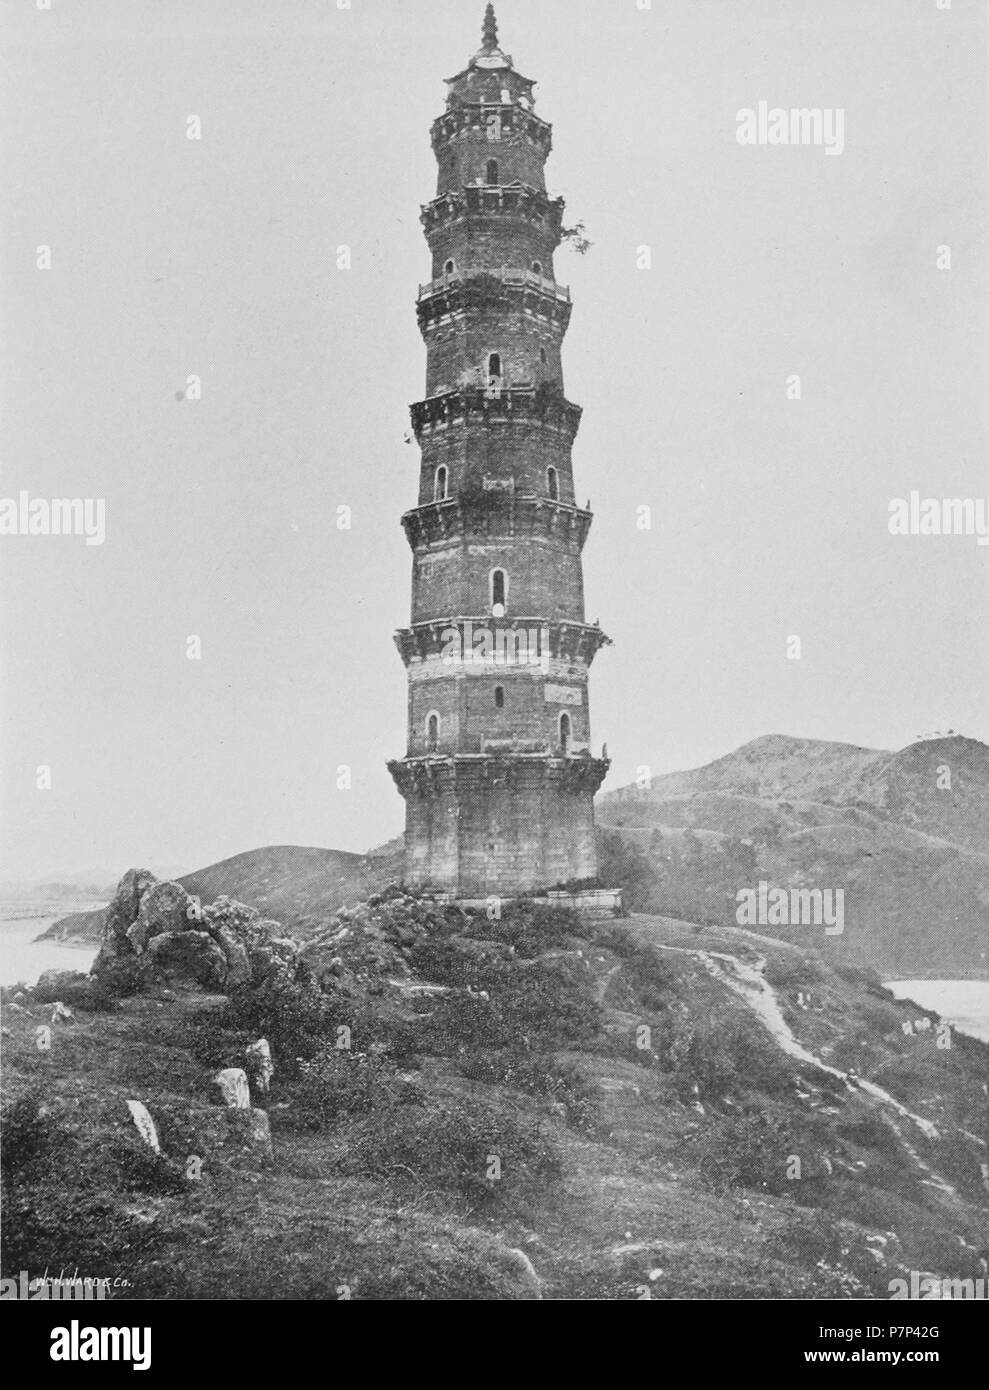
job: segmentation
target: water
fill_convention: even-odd
[[[98,949],[97,943],[81,946],[67,945],[52,941],[35,943],[34,939],[55,921],[71,912],[91,909],[103,905],[89,900],[58,905],[47,915],[16,915],[36,913],[37,907],[0,906],[0,986],[21,982],[32,985],[44,971],[51,969],[88,972]]]
[[[922,1007],[934,1011],[960,1031],[989,1043],[989,981],[967,980],[898,980],[885,982],[887,988],[899,999],[911,999]]]

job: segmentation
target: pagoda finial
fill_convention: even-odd
[[[483,41],[482,45],[483,51],[490,53],[498,50],[498,42],[497,23],[493,3],[488,3],[485,11],[483,27]]]

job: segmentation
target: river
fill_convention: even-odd
[[[35,942],[35,938],[57,920],[71,912],[83,911],[102,906],[101,902],[86,900],[60,904],[44,916],[35,905],[0,905],[0,986],[19,982],[33,984],[44,971],[52,969],[60,970],[87,971],[95,958],[97,945],[67,945],[52,941]]]

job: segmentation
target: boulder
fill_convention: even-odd
[[[124,874],[119,883],[113,900],[109,908],[109,918],[115,922],[121,935],[137,918],[143,896],[151,888],[158,883],[157,876],[145,869],[130,869]]]
[[[245,1148],[267,1161],[273,1161],[273,1148],[268,1113],[261,1109],[253,1108],[247,1111],[231,1112],[235,1136],[241,1137]]]
[[[81,972],[53,970],[47,970],[40,975],[34,989],[34,999],[40,1003],[50,1003],[67,1000],[77,1002],[88,994],[90,986],[89,976]]]
[[[159,881],[150,871],[143,869],[130,869],[121,878],[114,897],[107,910],[101,947],[93,966],[93,974],[102,974],[110,969],[113,963],[122,957],[134,956],[134,949],[126,934],[137,918],[143,895]]]
[[[126,1103],[136,1127],[141,1137],[156,1154],[161,1154],[160,1144],[155,1124],[144,1103],[136,1100],[127,1100]]]
[[[251,1109],[249,1084],[245,1070],[239,1068],[227,1068],[220,1071],[214,1078],[214,1083],[219,1089],[228,1108],[246,1110]]]
[[[228,990],[233,989],[250,982],[252,977],[252,969],[246,947],[228,927],[220,927],[214,936],[224,955],[227,966],[225,985]]]
[[[298,947],[296,943],[286,938],[272,937],[265,940],[260,940],[248,949],[248,953],[253,982],[258,983],[275,974],[289,972],[298,954]]]
[[[273,1160],[272,1142],[267,1112],[259,1109],[232,1108],[192,1109],[185,1118],[190,1153],[208,1162],[213,1158],[221,1157],[251,1167],[264,1166]]]
[[[147,948],[148,937],[147,924],[137,920],[129,927],[126,933],[126,938],[136,956],[141,956]]]
[[[160,934],[181,932],[198,928],[200,911],[194,901],[180,884],[172,882],[158,882],[147,889],[141,898],[136,925],[143,930],[148,939]]]
[[[190,930],[158,933],[149,940],[146,957],[150,968],[159,980],[199,985],[210,990],[221,990],[225,984],[227,972],[227,961],[221,948],[208,932]]]

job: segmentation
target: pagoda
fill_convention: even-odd
[[[413,556],[410,623],[395,635],[408,678],[408,739],[405,757],[388,765],[406,804],[404,880],[409,887],[464,901],[525,896],[541,890],[594,888],[597,875],[593,801],[610,763],[592,753],[587,681],[591,662],[608,637],[585,617],[581,555],[592,518],[575,500],[571,453],[582,410],[565,395],[561,351],[571,312],[570,291],[555,280],[554,258],[563,234],[563,200],[547,193],[543,168],[551,147],[551,126],[534,113],[533,84],[500,48],[493,6],[486,6],[482,47],[448,83],[446,110],[434,121],[430,135],[438,166],[436,196],[422,207],[421,220],[432,259],[431,280],[420,287],[416,311],[426,350],[425,398],[411,405],[412,426],[421,452],[418,503],[401,518]]]

